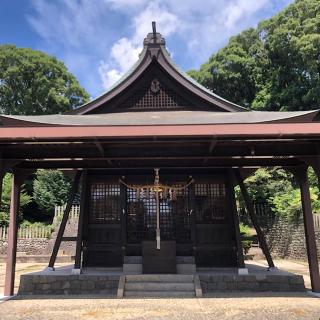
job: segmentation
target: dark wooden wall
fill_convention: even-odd
[[[228,267],[237,265],[237,254],[231,201],[228,191],[227,175],[223,174],[208,176],[194,174],[195,183],[186,190],[179,191],[175,200],[171,202],[164,200],[160,201],[161,214],[160,218],[161,228],[161,240],[176,240],[176,249],[177,255],[189,256],[194,255],[198,266],[207,267]],[[155,239],[156,216],[155,202],[151,200],[137,201],[133,191],[128,190],[119,183],[121,176],[88,174],[87,209],[88,215],[85,236],[85,245],[83,259],[84,266],[101,266],[110,267],[123,265],[123,255],[142,255],[142,241]],[[160,175],[161,183],[182,185],[190,180],[190,175]],[[153,184],[154,174],[142,174],[123,177],[127,183],[144,184]]]

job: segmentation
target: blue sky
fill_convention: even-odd
[[[186,71],[192,68],[198,68],[213,53],[226,44],[230,36],[234,35],[247,28],[256,26],[260,20],[268,18],[294,1],[292,0],[152,0],[14,0],[0,0],[0,44],[9,43],[21,47],[28,47],[40,50],[57,57],[65,63],[68,68],[78,79],[83,87],[94,97],[101,94],[129,68],[136,60],[142,47],[142,41],[146,34],[151,31],[151,21],[157,21],[157,29],[165,36],[168,48],[175,62]]]

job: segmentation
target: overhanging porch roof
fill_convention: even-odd
[[[275,123],[253,124],[237,124],[175,125],[143,126],[67,126],[56,127],[54,126],[48,127],[0,127],[0,141],[40,141],[44,140],[53,141],[60,141],[64,140],[69,141],[81,141],[96,138],[95,139],[137,137],[198,137],[205,136],[231,138],[260,138],[264,137],[275,138],[290,138],[303,139],[320,138],[320,123],[316,122],[310,123]]]

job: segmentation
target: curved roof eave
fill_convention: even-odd
[[[81,115],[51,115],[29,116],[16,116],[0,115],[0,122],[3,127],[21,127],[62,126],[132,126],[157,126],[170,125],[179,126],[183,125],[228,124],[249,124],[292,123],[312,123],[314,119],[320,110],[313,110],[311,111],[287,112],[253,111],[243,112],[221,112],[199,111],[184,111],[152,112],[109,113],[107,114],[90,114],[85,116]]]
[[[148,67],[151,61],[146,61],[147,55],[147,49],[145,46],[140,54],[138,59],[135,63],[126,73],[121,76],[119,80],[114,83],[108,90],[99,96],[81,106],[74,109],[63,114],[83,114],[92,110],[104,103],[126,88],[130,84]]]

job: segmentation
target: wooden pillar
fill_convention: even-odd
[[[48,267],[50,270],[54,270],[54,266],[58,252],[62,239],[66,224],[68,220],[69,215],[72,205],[73,201],[78,189],[79,183],[82,173],[82,171],[77,171],[71,188],[67,202],[66,208],[65,208],[61,223],[58,232],[57,237],[55,241]]]
[[[80,207],[78,225],[78,229],[76,247],[74,271],[73,273],[80,273],[81,269],[81,262],[82,248],[83,228],[83,224],[85,212],[87,209],[86,205],[87,191],[87,170],[83,170],[85,171],[82,173],[81,188],[81,194]]]
[[[255,213],[254,207],[249,195],[245,186],[239,169],[235,169],[235,175],[237,179],[238,184],[239,184],[244,201],[251,220],[254,227],[257,233],[259,243],[264,254],[266,258],[269,268],[274,268],[274,264],[270,253],[263,233],[259,225],[259,223]]]
[[[121,210],[120,214],[121,220],[121,241],[122,255],[123,263],[125,262],[124,257],[126,256],[127,236],[127,187],[122,183],[120,183],[120,194]],[[126,179],[122,176],[122,180]]]
[[[311,203],[309,185],[308,177],[307,172],[308,166],[301,166],[290,170],[294,175],[299,184],[300,188],[301,197],[303,213],[304,224],[306,243],[307,252],[309,267],[311,281],[312,291],[315,292],[320,292],[320,285],[319,266],[317,254],[317,250],[315,234]]]
[[[192,248],[193,256],[196,257],[196,253],[197,247],[196,249],[197,244],[196,225],[196,221],[195,202],[195,183],[193,182],[188,188],[189,199],[190,203],[190,216],[191,222],[190,220],[191,226],[191,234]]]
[[[236,204],[235,194],[234,190],[235,184],[235,179],[232,171],[230,171],[229,174],[229,182],[227,187],[229,202],[229,209],[231,212],[230,216],[231,216],[234,226],[235,236],[237,251],[237,259],[238,267],[241,268],[245,268],[244,258],[240,232],[239,221]]]
[[[1,211],[2,201],[2,196],[3,180],[5,175],[5,171],[0,168],[0,209]]]
[[[20,197],[20,193],[21,185],[26,177],[31,172],[20,170],[14,170],[13,173],[11,194],[10,213],[8,236],[7,260],[6,265],[5,286],[4,291],[4,296],[10,296],[14,294],[15,269],[16,261],[17,242],[18,222],[19,217]]]

